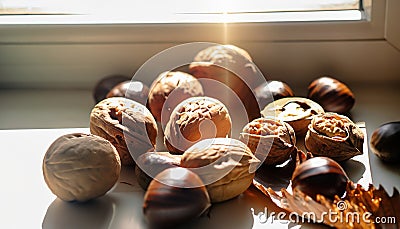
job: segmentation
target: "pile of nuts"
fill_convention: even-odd
[[[234,74],[221,67],[221,63],[233,65],[234,71],[246,77],[253,74],[254,68],[250,55],[242,49],[229,45],[218,45],[203,50],[196,56],[187,73],[169,71],[160,74],[150,88],[138,81],[129,82],[121,76],[113,76],[103,79],[97,86],[94,93],[97,102],[90,115],[90,135],[76,134],[62,136],[50,146],[43,161],[43,172],[46,182],[53,193],[65,201],[86,201],[103,195],[113,187],[120,173],[121,165],[134,166],[138,183],[145,191],[143,213],[149,224],[154,226],[171,227],[201,215],[214,203],[226,201],[236,197],[249,188],[259,166],[274,166],[287,162],[296,151],[296,138],[303,137],[308,151],[319,159],[309,160],[300,165],[293,175],[293,186],[302,188],[312,196],[328,191],[329,197],[342,194],[348,178],[339,164],[332,160],[343,161],[362,153],[364,137],[360,129],[346,116],[354,103],[354,95],[347,86],[337,80],[327,77],[319,78],[310,84],[308,98],[295,97],[292,89],[285,82],[271,81],[250,88]],[[243,129],[239,136],[231,136],[232,120],[227,106],[217,99],[205,96],[208,88],[203,88],[198,78],[214,79],[226,84],[235,92],[245,105],[250,121]],[[156,152],[156,139],[159,134],[163,135],[165,145],[169,152]],[[318,180],[331,178],[336,177],[339,181],[319,190]],[[168,98],[175,94],[172,100]]]

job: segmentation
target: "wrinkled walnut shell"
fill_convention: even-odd
[[[156,120],[165,124],[167,123],[173,110],[179,103],[188,98],[196,96],[200,96],[204,95],[202,86],[198,80],[190,74],[182,72],[163,72],[155,79],[150,88],[149,97],[149,107],[151,112],[154,116]]]
[[[337,161],[342,161],[347,160],[357,155],[361,155],[363,152],[364,135],[359,127],[353,123],[350,119],[345,116],[334,113],[326,113],[314,117],[309,125],[307,134],[305,140],[305,145],[308,151],[309,151],[315,156],[325,156],[333,159]]]
[[[291,97],[287,98],[283,98],[275,101],[267,105],[261,112],[263,117],[274,117],[282,121],[286,122],[292,126],[297,136],[303,136],[307,132],[307,128],[310,123],[313,116],[319,114],[324,113],[323,108],[318,104],[310,99],[298,97]]]
[[[166,126],[164,136],[165,144],[170,152],[181,154],[182,153],[191,146],[197,142],[203,139],[219,137],[225,137],[229,135],[231,130],[231,119],[228,111],[224,104],[217,100],[209,97],[194,97],[186,100],[179,104],[174,110],[169,121]]]
[[[255,171],[261,162],[254,156],[249,148],[243,143],[235,139],[227,138],[215,138],[200,141],[191,147],[182,155],[181,164],[182,167],[191,168],[191,170],[200,176],[207,188],[212,203],[221,202],[236,197],[245,191],[251,184],[255,174]]]
[[[65,201],[76,201],[83,202],[103,195],[112,188],[118,179],[120,174],[121,164],[118,154],[114,146],[108,141],[98,136],[79,133],[75,133],[62,136],[55,140],[48,149],[44,157],[42,166],[44,178],[46,183],[52,192],[61,199]]]
[[[97,104],[92,110],[90,117],[90,131],[91,133],[102,137],[110,141],[116,148],[119,154],[123,165],[130,165],[134,164],[133,155],[139,156],[155,146],[157,134],[157,124],[153,117],[146,107],[139,103],[126,98],[118,97],[112,97],[104,100]]]
[[[265,118],[260,118],[252,121],[245,126],[240,134],[239,140],[243,142],[248,146],[258,159],[262,161],[267,165],[275,165],[280,164],[284,162],[289,159],[291,154],[295,149],[296,140],[295,133],[292,127],[288,124],[284,122],[275,119]]]
[[[251,89],[255,87],[258,79],[262,77],[258,71],[249,54],[244,50],[233,45],[215,45],[202,50],[194,57],[194,61],[189,66],[189,72],[195,77],[200,79],[202,78],[217,81],[230,88],[239,98],[246,109],[249,120],[259,117],[259,107]],[[217,88],[211,84],[212,85],[204,85],[205,94],[212,97]]]

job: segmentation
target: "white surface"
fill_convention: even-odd
[[[0,143],[2,147],[2,158],[3,164],[1,168],[0,179],[3,183],[0,193],[3,198],[0,208],[2,214],[6,216],[0,222],[0,228],[40,228],[41,224],[45,228],[97,228],[147,228],[142,212],[142,208],[144,191],[137,184],[133,169],[129,167],[124,167],[120,178],[117,184],[107,195],[96,200],[83,204],[70,203],[64,202],[54,196],[47,187],[44,181],[42,173],[42,159],[48,147],[55,139],[64,134],[69,133],[81,132],[88,133],[88,128],[72,129],[36,129],[14,130],[0,130]],[[267,206],[268,212],[277,211],[271,204],[269,200],[253,187],[239,197],[223,203],[213,205],[209,217],[205,216],[184,226],[191,228],[235,228],[239,229],[254,228],[263,228],[270,224],[275,228],[288,228],[288,224],[275,221],[272,225],[270,217],[267,222],[260,220],[259,215]],[[365,166],[363,183],[368,183],[371,179],[369,171],[368,154],[354,159],[362,162]],[[308,225],[301,228],[318,228],[322,226]],[[361,174],[352,172],[357,180]],[[296,226],[290,223],[290,228]]]

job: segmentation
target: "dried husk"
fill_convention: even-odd
[[[289,124],[292,126],[297,136],[304,136],[307,131],[307,128],[310,123],[312,118],[316,115],[324,113],[323,109],[320,105],[313,101],[309,99],[300,97],[289,97],[285,98],[279,99],[267,105],[261,112],[262,117],[273,117]]]
[[[359,127],[348,118],[345,116],[334,113],[325,113],[314,118],[308,128],[308,131],[305,140],[305,145],[308,151],[309,151],[315,156],[324,156],[329,157],[337,161],[342,161],[347,160],[357,155],[361,155],[363,152],[364,135]]]
[[[215,138],[201,141],[186,150],[182,157],[180,165],[183,167],[190,168],[194,172],[199,175],[205,184],[210,196],[212,203],[221,202],[235,197],[241,194],[250,186],[254,177],[256,169],[261,162],[256,158],[245,144],[237,140],[229,138]]]
[[[281,195],[270,188],[267,188],[254,180],[253,183],[257,188],[271,199],[275,205],[288,212],[295,213],[300,216],[308,216],[307,213],[315,213],[315,218],[310,220],[314,222],[322,223],[340,229],[351,229],[355,228],[359,229],[370,228],[399,228],[400,224],[396,220],[400,218],[400,196],[398,191],[395,187],[391,197],[381,186],[377,190],[371,183],[368,190],[359,185],[355,186],[350,180],[347,186],[346,195],[342,200],[337,195],[333,201],[330,200],[321,195],[317,195],[317,201],[301,192],[300,190],[294,189],[292,193],[285,189],[281,189]],[[395,220],[390,223],[375,223],[377,217],[389,217]],[[331,212],[338,217],[333,220],[329,218],[328,212]],[[360,220],[353,220],[349,221],[351,215],[358,215]],[[363,216],[371,216],[366,220],[361,219]]]
[[[260,118],[252,121],[245,126],[240,134],[239,140],[245,143],[259,160],[264,162],[264,164],[269,165],[275,165],[280,164],[288,160],[291,154],[295,149],[296,140],[295,133],[292,127],[288,124],[284,122],[275,119],[267,118]]]

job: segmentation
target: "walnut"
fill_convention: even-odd
[[[273,165],[280,164],[284,162],[289,159],[292,152],[296,149],[295,146],[296,142],[295,133],[292,127],[288,124],[284,122],[275,119],[265,118],[260,118],[252,121],[245,126],[239,138],[242,142],[246,143],[256,157],[262,161],[267,165]]]
[[[363,154],[363,149],[364,135],[357,125],[354,124],[350,119],[345,116],[334,113],[326,113],[315,117],[314,117],[309,125],[307,134],[305,140],[305,145],[308,151],[309,151],[316,156],[324,156],[329,157],[337,161],[342,161],[347,160],[354,156]]]
[[[277,100],[267,105],[261,112],[263,117],[274,117],[278,119],[287,123],[292,126],[297,136],[304,136],[307,131],[307,127],[310,123],[313,116],[319,114],[324,113],[323,109],[320,105],[313,101],[305,98],[297,97],[289,97]]]
[[[203,140],[195,144],[191,147],[182,155],[181,164],[182,167],[191,168],[191,170],[200,176],[206,186],[210,196],[212,203],[225,201],[235,197],[244,192],[251,184],[260,161],[256,158],[245,144],[237,140],[229,138],[213,138]]]
[[[209,97],[194,97],[186,100],[179,104],[174,110],[169,121],[166,126],[164,136],[165,143],[169,151],[175,153],[183,153],[188,148],[197,142],[203,139],[219,137],[227,137],[230,133],[232,124],[230,116],[226,106],[217,100]]]
[[[130,165],[134,164],[134,155],[139,156],[155,146],[157,134],[158,131],[156,122],[148,109],[143,105],[130,99],[119,97],[112,97],[99,102],[92,110],[90,117],[90,131],[91,133],[102,137],[110,141],[116,148],[120,156],[123,165]]]
[[[121,164],[119,156],[114,146],[108,141],[98,136],[79,133],[63,135],[55,140],[48,149],[44,157],[42,166],[44,178],[46,183],[52,192],[61,199],[65,201],[76,201],[83,202],[103,195],[114,186],[119,177],[121,168]]]

